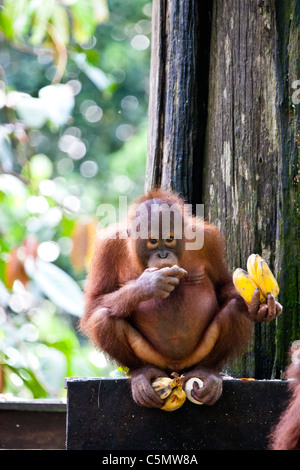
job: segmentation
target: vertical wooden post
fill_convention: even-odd
[[[280,300],[284,306],[284,315],[279,319],[276,333],[277,351],[277,362],[276,367],[277,375],[287,362],[287,353],[292,341],[300,339],[300,0],[276,0],[277,52],[277,64],[278,98],[280,130],[279,138],[281,157],[280,161],[281,167],[279,176],[280,188],[279,217],[277,244],[279,248],[277,256],[278,272],[281,290]]]
[[[154,0],[153,5],[153,26],[149,115],[148,156],[145,187],[161,186],[179,191],[192,204],[204,202],[206,219],[217,225],[226,238],[226,252],[230,268],[245,267],[247,258],[253,252],[262,254],[279,280],[281,290],[279,300],[284,305],[284,315],[272,323],[256,325],[253,341],[248,353],[236,364],[235,371],[260,378],[279,377],[287,362],[288,349],[291,342],[300,337],[300,255],[299,126],[300,105],[293,102],[295,91],[293,84],[300,79],[299,44],[300,0],[213,0],[206,2],[194,0]]]
[[[188,202],[199,202],[202,197],[202,182],[203,158],[208,92],[208,75],[210,28],[210,14],[212,6],[212,1],[200,2],[196,0],[155,0],[153,4],[152,27],[152,55],[151,59],[148,142],[148,154],[146,176],[146,189],[156,186],[161,186],[165,188],[173,188],[187,198]]]
[[[300,334],[299,319],[299,198],[299,187],[297,159],[299,155],[296,142],[299,135],[299,112],[291,101],[291,85],[299,76],[299,1],[259,1],[245,0],[238,2],[232,0],[220,1],[216,0],[214,4],[211,48],[210,83],[204,181],[206,210],[209,220],[218,225],[226,237],[227,257],[232,271],[237,267],[245,268],[248,255],[254,252],[262,255],[269,263],[280,281],[281,293],[279,299],[284,306],[284,315],[273,323],[256,325],[252,352],[245,357],[245,362],[239,365],[249,374],[259,378],[279,376],[286,363],[288,346]]]

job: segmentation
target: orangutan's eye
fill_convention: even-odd
[[[175,247],[176,245],[176,239],[175,239],[173,234],[170,234],[165,240],[165,244],[169,247]]]

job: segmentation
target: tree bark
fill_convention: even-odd
[[[284,312],[280,318],[268,324],[257,324],[249,350],[231,371],[238,374],[261,378],[280,377],[287,363],[289,347],[292,341],[300,338],[300,255],[299,250],[300,228],[299,159],[299,120],[300,104],[293,104],[295,80],[300,80],[299,47],[300,0],[215,0],[208,2],[185,0],[155,0],[153,4],[153,27],[149,116],[148,158],[146,177],[146,189],[155,186],[175,189],[193,203],[205,202],[205,217],[219,228],[226,238],[226,253],[231,272],[237,267],[246,268],[247,257],[252,253],[259,253],[265,258],[279,281],[280,289],[279,301],[283,304]]]
[[[157,186],[174,189],[187,199],[189,203],[201,202],[202,194],[203,157],[207,108],[209,50],[212,1],[200,2],[196,0],[155,0],[153,4],[152,25],[152,53],[151,58],[149,112],[148,152],[145,189]]]
[[[284,307],[284,315],[273,323],[256,325],[253,346],[254,363],[249,355],[245,356],[244,370],[258,378],[278,376],[286,363],[288,346],[299,334],[299,211],[297,215],[297,196],[299,189],[297,178],[297,159],[298,155],[296,141],[299,112],[294,109],[291,99],[291,85],[299,76],[299,59],[297,49],[299,30],[299,2],[294,0],[285,2],[245,0],[239,3],[234,0],[221,1],[214,2],[211,50],[209,103],[204,180],[206,213],[209,220],[219,226],[226,238],[227,256],[231,271],[240,266],[245,269],[248,255],[257,252],[264,257],[279,280],[281,291],[279,299]]]
[[[276,371],[278,376],[281,368],[286,365],[288,356],[287,352],[292,342],[300,338],[300,126],[300,38],[300,0],[276,0],[277,54],[277,84],[279,91],[279,113],[280,133],[278,137],[280,144],[280,161],[279,190],[280,196],[279,215],[280,221],[277,239],[278,250],[277,261],[281,291],[280,300],[284,307],[284,314],[278,321],[276,334],[277,350],[277,358]],[[298,79],[298,93],[295,93],[295,83]]]

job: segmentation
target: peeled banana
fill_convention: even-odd
[[[238,267],[233,274],[233,282],[236,289],[239,293],[244,299],[247,303],[251,303],[254,291],[258,287],[249,273],[244,270]],[[266,300],[264,296],[260,290],[260,303],[262,303]]]
[[[193,390],[193,386],[194,382],[197,382],[200,389],[201,387],[202,389],[203,385],[204,385],[202,380],[196,377],[193,377],[187,381],[185,385],[185,392],[187,396],[188,400],[189,400],[193,403],[197,404],[198,405],[202,405],[203,403],[197,400],[192,397],[191,392]]]
[[[233,280],[235,287],[237,290],[247,303],[250,303],[255,289],[259,287],[260,293],[260,303],[265,303],[269,292],[276,298],[279,293],[279,289],[278,284],[268,265],[262,257],[257,254],[252,254],[248,257],[247,264],[247,272],[240,268],[236,269],[233,274]]]
[[[175,378],[173,379],[166,377],[159,377],[153,381],[152,386],[161,399],[165,400],[164,404],[161,409],[165,411],[174,411],[181,407],[184,403],[186,399],[186,395],[182,388],[182,377],[175,372],[171,375]]]

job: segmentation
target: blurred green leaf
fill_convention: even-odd
[[[91,65],[97,67],[99,66],[99,53],[97,50],[93,49],[88,49],[90,50],[85,50],[84,53],[86,57],[86,61]],[[82,52],[82,51],[83,50],[79,51]]]
[[[0,12],[0,28],[5,35],[10,39],[22,38],[22,34],[26,33],[29,24],[31,19],[29,12],[30,1],[22,0],[3,0],[3,6]]]
[[[47,352],[44,356],[40,358],[40,366],[39,370],[43,380],[48,386],[48,388],[51,383],[51,387],[55,390],[59,390],[64,381],[67,374],[67,360],[66,356],[62,352],[57,349],[52,347],[48,347]]]
[[[77,283],[64,271],[57,266],[51,263],[43,261],[37,258],[36,260],[29,259],[25,264],[25,269],[27,274],[47,297],[63,310],[75,316],[80,317],[83,313],[83,294]]]
[[[72,53],[72,57],[76,64],[94,84],[100,91],[104,90],[110,85],[110,81],[105,74],[101,69],[94,66],[87,62],[85,53]]]
[[[65,44],[69,44],[70,38],[70,26],[68,13],[66,9],[61,5],[57,3],[55,3],[52,13],[51,23],[55,29],[56,34],[57,34],[61,41]]]
[[[23,367],[21,368],[15,367],[9,364],[8,365],[4,359],[3,363],[7,369],[21,377],[22,380],[32,393],[34,398],[45,398],[48,396],[48,392],[46,388],[41,384],[41,382],[33,371],[32,369]]]
[[[12,22],[12,18],[9,16],[8,12],[4,10],[4,7],[2,11],[0,9],[0,29],[5,36],[9,39],[12,40],[14,36],[14,30]]]
[[[70,4],[70,10],[73,16],[73,32],[74,40],[82,44],[88,42],[90,38],[93,34],[95,30],[97,24],[101,23],[107,20],[109,16],[107,4],[107,0],[80,0]]]
[[[50,21],[54,22],[55,27],[55,21],[53,21],[53,15],[55,8],[55,0],[35,0],[34,2],[30,1],[31,5],[32,12],[34,16],[32,26],[30,38],[30,44],[35,45],[40,45],[43,41],[47,33],[47,27]]]
[[[80,43],[85,43],[93,33],[97,24],[107,20],[108,16],[107,0],[78,0],[74,2],[70,2],[67,0],[4,0],[2,9],[0,11],[0,28],[7,38],[17,40],[23,42],[23,35],[29,34],[29,41],[32,46],[41,45],[49,31],[49,25],[51,24],[55,31],[55,35],[67,46],[70,40],[70,22],[68,11],[72,14],[72,28],[74,40]],[[53,42],[53,47],[56,47],[55,42],[55,38]]]
[[[73,35],[75,41],[82,44],[87,42],[94,31],[97,22],[95,14],[93,2],[89,0],[82,0],[73,3],[70,7],[70,10],[73,16]]]

